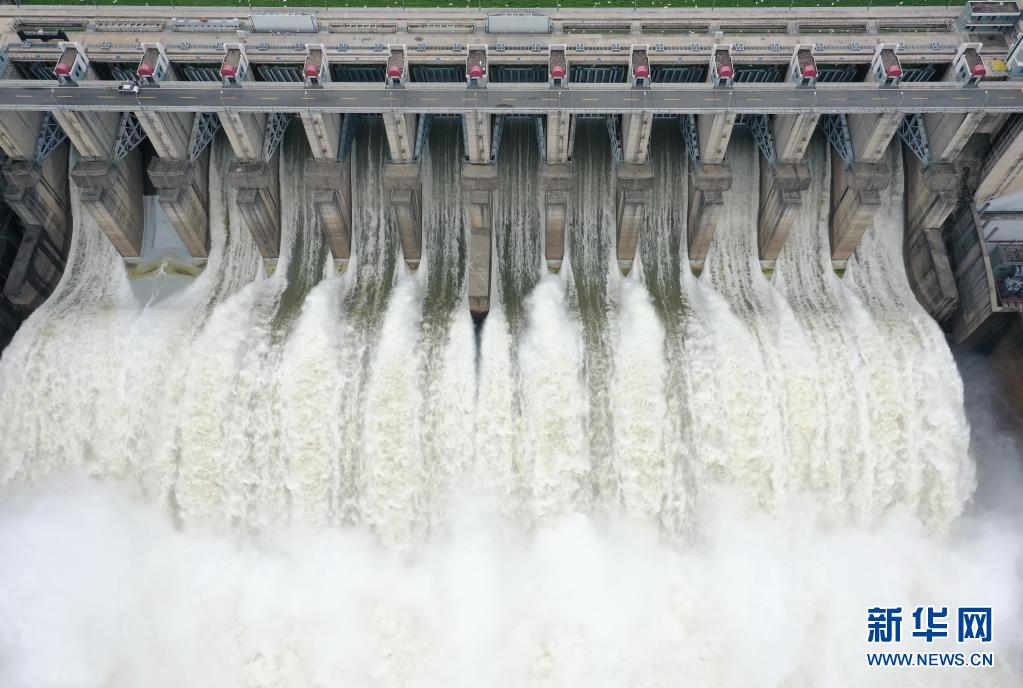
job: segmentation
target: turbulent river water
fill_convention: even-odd
[[[578,181],[564,267],[548,274],[543,258],[535,141],[530,123],[508,124],[499,160],[492,312],[480,329],[470,319],[464,290],[468,245],[460,180],[461,135],[453,124],[435,122],[424,164],[424,261],[414,274],[405,269],[380,180],[387,147],[381,125],[362,123],[354,150],[354,254],[348,271],[337,277],[303,186],[303,133],[291,131],[282,149],[282,250],[277,270],[269,277],[224,185],[228,145],[217,142],[211,160],[211,257],[202,275],[173,293],[139,297],[114,249],[88,215],[76,209],[74,246],[57,293],[27,321],[0,360],[0,685],[13,687],[238,686],[660,686],[818,688],[833,686],[1020,686],[1023,659],[1019,521],[973,498],[976,476],[960,376],[940,330],[913,298],[902,262],[902,184],[900,175],[844,276],[831,270],[828,247],[829,159],[822,140],[811,145],[812,186],[772,276],[757,261],[758,163],[753,142],[739,132],[729,150],[735,181],[702,275],[693,276],[686,255],[686,157],[675,128],[657,126],[651,151],[657,182],[636,265],[628,277],[616,268],[612,157],[602,123],[582,123],[574,141]],[[868,607],[993,606],[996,615],[993,669],[881,669],[866,666]]]

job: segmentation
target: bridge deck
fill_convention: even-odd
[[[649,112],[671,114],[727,111],[741,113],[797,113],[810,111],[825,114],[895,112],[1023,112],[1023,89],[1015,82],[992,82],[976,88],[951,87],[948,83],[916,83],[897,88],[878,88],[876,84],[828,84],[809,89],[787,84],[747,85],[719,89],[706,84],[666,84],[638,90],[621,84],[590,85],[559,88],[533,84],[502,84],[483,89],[469,88],[462,84],[423,84],[400,88],[361,84],[329,84],[321,88],[307,88],[300,84],[252,83],[230,88],[216,83],[168,82],[159,87],[143,88],[138,95],[118,93],[118,82],[98,81],[63,88],[52,82],[30,80],[0,81],[0,110],[180,111],[201,112],[239,111],[254,112],[299,112],[305,110],[370,113],[393,110],[429,113],[457,113],[471,111],[528,114],[560,110],[578,114]]]

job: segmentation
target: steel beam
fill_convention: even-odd
[[[121,118],[118,131],[111,154],[111,162],[117,162],[121,160],[147,138],[146,132],[133,112],[125,112]]]
[[[855,158],[847,120],[844,114],[826,115],[821,118],[821,128],[836,151],[847,165],[853,163]]]
[[[39,135],[37,139],[33,159],[37,162],[41,162],[68,138],[67,136],[56,120],[50,112],[46,112],[43,116]]]
[[[272,158],[277,149],[290,122],[291,116],[289,113],[279,113],[275,112],[268,115],[264,137],[262,151],[262,159],[267,162]]]
[[[219,118],[213,113],[197,113],[193,121],[189,142],[189,161],[193,162],[198,159],[213,140],[221,127]]]
[[[904,119],[898,131],[899,135],[909,148],[925,167],[932,163],[932,156],[923,119],[919,114],[909,114]]]

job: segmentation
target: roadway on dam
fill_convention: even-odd
[[[947,82],[909,84],[898,88],[880,88],[873,83],[820,85],[816,88],[797,88],[790,84],[742,85],[731,88],[715,88],[708,84],[662,85],[642,89],[616,85],[552,88],[545,85],[492,85],[488,88],[470,88],[462,84],[425,84],[399,88],[371,85],[332,84],[310,89],[303,85],[259,82],[227,88],[218,83],[168,82],[158,87],[143,87],[138,95],[118,93],[119,82],[93,82],[61,87],[54,82],[24,81],[0,81],[0,110],[228,111],[291,112],[306,110],[374,113],[390,109],[429,113],[455,113],[467,111],[510,112],[529,114],[560,110],[580,114],[651,112],[663,114],[720,112],[753,113],[794,113],[812,111],[827,114],[885,112],[1023,112],[1023,91],[1015,82],[1000,82],[969,89]]]

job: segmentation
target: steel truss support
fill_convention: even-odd
[[[906,115],[899,129],[899,135],[909,148],[918,158],[924,166],[931,165],[932,157],[924,123],[922,117],[918,114],[914,113]]]
[[[765,114],[747,115],[744,123],[750,130],[766,161],[773,166],[777,164],[777,159],[774,136],[771,127],[770,116]]]
[[[679,122],[680,127],[685,145],[691,161],[695,164],[701,163],[701,153],[695,115],[691,114],[681,115]]]
[[[432,118],[430,114],[420,114],[418,122],[414,152],[414,159],[419,162],[422,158],[422,155],[429,138],[429,134],[432,123]],[[466,129],[463,119],[463,146],[465,143]],[[464,146],[462,150],[467,150]]]
[[[122,116],[111,156],[111,162],[117,162],[124,158],[147,137],[146,132],[133,112],[125,112]]]
[[[610,141],[613,161],[617,164],[622,162],[623,158],[623,151],[618,116],[616,115],[607,115],[605,119]]]
[[[200,112],[195,115],[190,133],[188,158],[190,162],[196,161],[214,139],[221,126],[220,120],[215,113]]]
[[[67,139],[67,136],[50,112],[46,112],[43,116],[39,134],[37,138],[33,159],[37,162],[41,162],[60,145]]]
[[[263,143],[262,156],[263,160],[268,162],[272,158],[283,138],[285,132],[291,119],[291,114],[287,113],[274,112],[268,114],[267,119]]]
[[[350,154],[355,138],[358,122],[359,115],[355,113],[348,113],[343,116],[342,126],[339,137],[339,148],[337,154],[337,160],[341,162],[345,161]]]
[[[823,115],[820,120],[822,129],[836,151],[847,165],[851,165],[855,159],[847,119],[845,113],[835,115]]]

